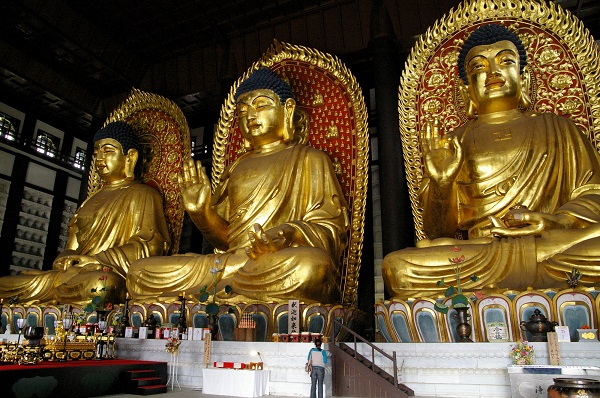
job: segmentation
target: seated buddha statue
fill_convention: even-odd
[[[214,193],[200,162],[185,161],[179,181],[185,209],[204,236],[218,251],[214,254],[203,255],[191,253],[183,255],[142,259],[133,263],[127,277],[127,289],[136,301],[176,298],[183,291],[188,296],[197,296],[204,285],[222,292],[225,285],[231,286],[232,294],[227,300],[258,300],[268,302],[295,299],[311,302],[333,303],[339,300],[338,260],[347,243],[346,232],[348,227],[346,203],[329,157],[323,152],[294,140],[294,122],[295,102],[290,85],[267,68],[257,70],[239,85],[235,94],[236,113],[247,151],[225,169]]]
[[[125,277],[132,262],[138,258],[165,254],[170,246],[170,240],[164,215],[161,195],[157,190],[136,180],[135,175],[138,156],[138,138],[129,124],[119,121],[110,123],[96,133],[94,137],[94,155],[95,167],[103,183],[102,187],[84,201],[68,224],[68,236],[65,248],[53,262],[53,269],[48,271],[32,270],[24,271],[17,275],[0,278],[0,297],[19,296],[20,302],[66,302],[73,303],[86,301],[96,295],[95,291],[100,287],[100,277],[104,279],[114,296],[124,296]]]
[[[436,285],[443,277],[446,285],[455,285],[457,277],[451,260],[453,246],[459,246],[464,257],[460,277],[462,288],[495,291],[566,287],[565,274],[575,267],[583,274],[579,284],[589,286],[600,281],[600,157],[590,142],[570,119],[552,114],[541,114],[520,111],[529,107],[525,49],[518,36],[501,25],[493,24],[480,27],[471,34],[462,46],[458,59],[459,74],[464,84],[461,89],[467,106],[467,114],[475,118],[441,138],[435,120],[419,135],[425,171],[420,190],[423,212],[424,231],[429,239],[419,241],[416,248],[409,248],[390,253],[385,257],[382,268],[385,286],[391,296],[404,299],[412,297],[435,296],[447,288]],[[469,240],[454,240],[456,230],[466,231]],[[475,274],[480,280],[465,284]]]

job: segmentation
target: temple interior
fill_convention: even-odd
[[[124,304],[130,328],[166,325],[203,330],[216,324],[218,341],[278,342],[302,339],[300,332],[352,341],[353,330],[367,342],[385,343],[409,357],[404,380],[420,395],[443,396],[420,371],[429,343],[492,342],[475,359],[490,357],[491,385],[470,396],[485,396],[497,384],[504,394],[510,390],[503,357],[507,344],[524,340],[540,344],[548,339],[527,326],[527,321],[562,327],[562,341],[584,342],[564,349],[567,366],[590,365],[600,354],[588,337],[598,343],[597,329],[600,322],[600,124],[600,4],[593,0],[518,0],[527,19],[522,24],[514,11],[467,10],[465,4],[481,4],[482,0],[375,0],[171,1],[141,6],[138,2],[6,1],[0,5],[0,30],[0,333],[16,333],[18,319],[47,328],[46,335],[65,333],[63,304],[72,305],[71,320],[82,314],[83,323],[124,325],[116,306]],[[250,119],[262,111],[261,100],[274,110],[262,120],[276,126],[261,139]],[[504,27],[490,39],[471,39],[470,35],[487,19]],[[265,68],[273,71],[275,83],[254,83],[252,75]],[[193,389],[203,383],[185,370],[181,378]],[[123,355],[136,355],[137,343],[124,343],[119,349]],[[342,395],[328,375],[326,395]],[[501,70],[484,82],[480,70],[487,68]],[[275,395],[297,395],[274,382]],[[184,363],[192,362],[193,347],[184,345]],[[487,90],[502,89],[502,98],[486,96]],[[452,356],[450,347],[440,345],[440,357]],[[552,9],[547,27],[536,22]],[[252,338],[240,335],[252,324]],[[483,367],[479,362],[465,364],[466,369]],[[552,18],[567,20],[564,30]],[[553,363],[548,353],[541,362]],[[245,346],[230,348],[239,354]]]

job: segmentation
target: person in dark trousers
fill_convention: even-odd
[[[323,386],[325,370],[325,364],[327,364],[327,356],[326,351],[321,349],[321,345],[322,343],[320,339],[315,339],[314,344],[316,346],[309,351],[307,360],[312,365],[311,378],[311,387],[310,398],[317,398],[316,391],[317,383],[318,385],[318,398],[323,398]]]

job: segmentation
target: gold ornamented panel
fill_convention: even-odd
[[[116,109],[107,118],[105,125],[115,121],[124,121],[130,124],[138,135],[142,147],[138,162],[142,162],[143,173],[142,182],[156,188],[162,195],[165,214],[172,244],[171,253],[178,253],[184,213],[177,177],[182,168],[183,160],[189,158],[191,153],[190,134],[187,122],[180,108],[172,101],[158,95],[133,89],[128,98]],[[96,172],[94,159],[92,159],[88,189],[88,197],[101,188],[101,180]]]
[[[222,108],[213,148],[212,186],[214,190],[226,166],[232,162],[244,151],[242,138],[235,116],[234,94],[238,86],[255,70],[265,67],[270,68],[290,84],[296,98],[298,110],[308,131],[305,139],[308,144],[327,153],[330,157],[348,203],[350,220],[349,247],[342,261],[340,287],[343,305],[353,305],[356,299],[362,248],[368,172],[369,146],[366,108],[361,90],[352,74],[336,57],[306,47],[277,42],[256,62],[247,71],[232,87],[225,103]]]
[[[554,4],[529,0],[504,1],[500,0],[471,0],[463,3],[440,19],[422,35],[412,50],[400,81],[399,94],[400,131],[404,154],[405,165],[417,239],[425,239],[422,218],[423,211],[418,199],[418,192],[423,174],[421,151],[418,142],[418,133],[429,119],[439,118],[442,133],[451,131],[467,122],[463,102],[458,89],[457,59],[460,48],[470,33],[483,24],[501,23],[519,35],[527,51],[528,63],[527,72],[532,81],[531,90],[532,105],[530,109],[536,112],[549,112],[570,117],[589,138],[595,147],[600,151],[600,56],[597,46],[581,22],[569,12]]]

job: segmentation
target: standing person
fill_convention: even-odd
[[[320,339],[315,339],[314,343],[316,348],[313,348],[309,351],[307,359],[312,366],[311,377],[311,387],[310,398],[316,398],[316,388],[318,382],[318,398],[323,398],[323,386],[325,370],[325,364],[327,364],[327,356],[326,351],[321,349],[321,345],[322,343]]]

